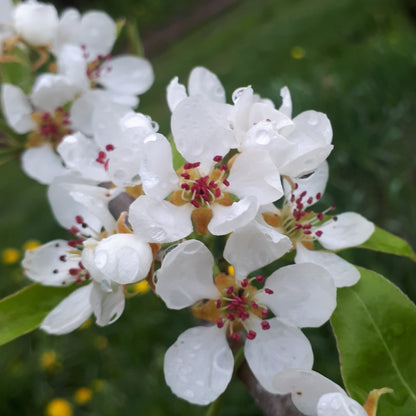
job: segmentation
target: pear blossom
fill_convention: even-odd
[[[225,104],[225,91],[216,75],[204,68],[196,67],[190,74],[188,85],[189,96],[184,86],[178,83],[177,77],[172,80],[167,89],[167,100],[172,113],[171,128],[178,149],[189,162],[199,161],[201,155],[215,156],[208,151],[212,142],[221,143],[222,147],[218,154],[225,154],[231,149],[236,149],[241,153],[251,150],[259,150],[266,151],[280,174],[296,178],[314,171],[328,156],[332,149],[332,127],[326,115],[315,111],[305,111],[292,119],[292,104],[289,90],[286,86],[280,91],[284,102],[277,110],[271,100],[261,98],[249,87],[237,89],[233,94],[233,105]],[[196,136],[201,146],[192,146]]]
[[[126,112],[124,108],[109,102],[106,106],[96,109],[92,117],[93,135],[88,137],[80,132],[66,136],[56,148],[67,170],[65,174],[54,179],[51,183],[48,190],[48,197],[53,212],[59,223],[65,227],[70,227],[73,217],[79,213],[87,218],[89,223],[95,223],[100,218],[107,217],[107,222],[112,220],[110,209],[116,198],[125,198],[133,200],[143,193],[141,173],[146,168],[145,155],[142,149],[144,140],[155,135],[158,127],[148,116],[130,111]],[[160,153],[150,158],[150,163],[157,165],[162,157]]]
[[[125,299],[123,286],[144,280],[148,274],[153,260],[152,251],[148,243],[133,234],[118,233],[118,226],[114,223],[112,229],[100,231],[90,226],[81,215],[77,215],[70,231],[74,236],[70,241],[54,240],[35,249],[26,251],[22,264],[28,278],[44,285],[53,286],[60,286],[75,283],[81,286],[63,300],[45,317],[40,327],[47,332],[53,334],[64,334],[73,331],[89,318],[91,314],[95,314],[97,325],[102,326],[109,325],[119,318],[124,309]]]
[[[252,371],[266,390],[273,391],[272,382],[276,373],[288,368],[311,368],[313,357],[309,342],[299,328],[320,326],[329,318],[336,305],[336,291],[330,275],[322,268],[313,264],[292,265],[279,269],[268,278],[263,289],[257,289],[253,282],[263,283],[265,279],[262,275],[249,279],[241,274],[233,276],[222,273],[213,278],[212,272],[214,261],[212,255],[202,242],[195,240],[188,240],[171,249],[163,259],[161,268],[157,271],[154,289],[170,309],[179,309],[191,306],[195,316],[215,324],[211,326],[199,326],[185,331],[168,350],[165,356],[164,370],[167,383],[176,395],[192,403],[204,405],[214,400],[223,392],[230,381],[233,369],[233,355],[226,339],[240,340],[241,332],[246,332],[245,357]],[[229,262],[231,257],[236,270],[252,271],[268,262],[270,258],[262,258],[261,247],[258,256],[247,253],[248,245],[245,250],[237,240],[228,240],[224,255]],[[271,310],[275,317],[267,319]]]
[[[56,151],[56,147],[64,136],[70,133],[74,127],[71,116],[63,106],[74,98],[74,92],[72,87],[63,76],[49,74],[43,74],[37,78],[29,97],[19,87],[6,83],[2,84],[1,95],[1,102],[4,116],[7,122],[14,131],[20,134],[28,134],[27,148],[22,155],[22,167],[26,174],[42,183],[49,183],[52,179],[65,171],[60,158]]]
[[[289,90],[286,86],[281,89],[281,94],[283,102],[280,108],[276,109],[272,101],[261,98],[253,92],[251,87],[237,89],[233,94],[234,105],[231,120],[231,124],[237,140],[237,147],[240,152],[254,147],[268,150],[280,174],[296,178],[312,172],[327,158],[333,148],[332,142],[332,130],[330,122],[325,114],[312,110],[304,112],[292,119],[292,104]]]
[[[192,220],[198,233],[205,234],[223,235],[249,223],[256,216],[259,205],[269,203],[279,198],[282,194],[281,182],[278,173],[266,152],[258,151],[248,152],[237,156],[225,163],[224,158],[217,153],[216,143],[211,143],[211,149],[207,147],[205,153],[199,155],[202,161],[194,162],[186,162],[175,174],[169,142],[161,135],[147,137],[144,143],[143,154],[146,160],[142,163],[147,167],[141,174],[144,194],[130,205],[129,217],[133,228],[147,229],[149,241],[160,242],[174,241],[190,234],[193,228]],[[183,154],[186,160],[196,146],[189,143]],[[165,215],[170,210],[177,220],[167,222]]]
[[[311,370],[290,369],[281,372],[277,374],[273,382],[274,392],[280,394],[286,394],[291,393],[292,400],[294,404],[301,412],[307,416],[368,416],[366,410],[357,402],[348,396],[342,388],[327,378],[316,372]]]
[[[290,184],[287,180],[284,181],[285,197],[282,208],[278,209],[271,205],[262,207],[261,213],[256,220],[265,227],[271,227],[290,238],[293,246],[296,250],[295,263],[312,263],[317,264],[326,269],[332,276],[337,287],[352,286],[359,280],[360,275],[357,269],[332,251],[338,250],[359,245],[363,243],[371,236],[375,229],[374,224],[366,219],[358,213],[348,212],[327,218],[335,205],[322,212],[316,213],[309,208],[322,198],[328,178],[328,166],[325,162],[320,165],[316,171],[307,177],[298,179]],[[314,243],[316,241],[328,251],[317,250]]]
[[[134,112],[114,103],[109,103],[96,109],[91,118],[92,133],[89,137],[79,132],[66,136],[59,145],[57,149],[66,167],[75,172],[79,173],[83,178],[103,182],[111,182],[114,186],[123,188],[136,186],[141,184],[140,172],[142,168],[143,150],[143,144],[146,139],[157,132],[158,126],[151,118],[143,114]]]
[[[13,45],[17,43],[24,43],[29,46],[37,48],[50,46],[56,35],[58,27],[58,14],[56,9],[52,4],[39,2],[32,0],[21,2],[14,7],[12,0],[2,0],[0,3],[0,55],[2,51],[3,42],[8,40]]]
[[[124,105],[129,109],[138,106],[138,95],[148,90],[153,83],[154,77],[152,66],[146,59],[130,55],[125,55],[114,57],[110,54],[117,35],[116,23],[105,13],[100,11],[89,11],[82,15],[75,9],[68,9],[62,15],[59,23],[58,32],[54,45],[53,50],[57,57],[58,72],[68,78],[79,96],[73,104],[73,112],[76,117],[84,118],[83,131],[89,133],[88,124],[85,115],[93,112],[94,108],[110,101]]]

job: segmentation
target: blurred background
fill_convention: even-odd
[[[114,18],[126,16],[137,22],[145,53],[154,66],[156,80],[150,91],[141,96],[139,110],[159,122],[162,134],[169,134],[169,112],[165,98],[165,86],[176,75],[184,84],[193,66],[203,65],[218,75],[225,87],[230,101],[232,92],[238,87],[251,85],[256,92],[280,105],[279,89],[286,85],[290,88],[295,114],[311,109],[326,113],[332,122],[335,147],[329,159],[330,177],[322,208],[335,202],[338,212],[357,211],[383,228],[404,238],[416,247],[416,70],[416,15],[413,3],[399,0],[198,0],[81,0],[74,2],[54,2],[59,9],[74,6],[81,10],[104,9]],[[130,299],[121,318],[111,326],[99,329],[92,323],[67,336],[55,337],[36,331],[0,348],[0,415],[5,416],[47,415],[51,416],[174,415],[200,415],[205,410],[190,405],[172,395],[163,378],[163,354],[182,331],[194,324],[188,311],[166,312],[161,301],[151,294],[143,294]],[[68,236],[53,220],[46,198],[46,188],[24,176],[16,161],[0,166],[0,255],[0,296],[4,297],[29,283],[19,268],[23,246]],[[343,252],[344,257],[356,264],[373,269],[391,279],[415,302],[416,298],[415,266],[409,260],[356,249]],[[316,359],[315,368],[341,384],[335,343],[328,323],[324,328],[305,331],[312,341]],[[239,379],[231,384],[226,396],[223,415],[261,415]],[[129,46],[122,38],[117,45],[117,52],[128,51]]]

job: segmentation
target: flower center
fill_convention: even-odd
[[[28,147],[35,147],[47,143],[51,144],[56,149],[57,145],[61,142],[62,138],[67,135],[73,133],[70,127],[71,123],[69,118],[69,114],[63,107],[58,107],[53,113],[45,112],[34,112],[30,115],[38,127],[29,136]]]
[[[96,59],[87,63],[87,69],[86,73],[88,78],[90,82],[90,88],[93,89],[97,86],[100,77],[102,73],[103,69],[102,65],[106,62],[110,61],[112,57],[111,53],[104,56],[99,54]],[[86,50],[86,45],[81,46],[84,51],[83,55],[86,60],[90,59],[90,54]],[[109,72],[113,69],[109,66],[105,67],[105,71]]]
[[[289,199],[285,198],[279,215],[272,213],[263,213],[263,217],[267,223],[279,229],[279,231],[289,237],[295,247],[298,241],[309,248],[313,248],[313,241],[324,233],[320,230],[314,228],[324,221],[326,214],[330,211],[336,209],[335,204],[325,210],[317,213],[312,210],[306,209],[311,205],[321,199],[321,193],[312,196],[308,195],[307,191],[303,191],[298,197],[292,192]],[[332,220],[337,221],[337,216],[332,216]],[[297,190],[297,184],[295,184],[293,189]]]
[[[211,205],[217,202],[228,205],[229,194],[225,191],[229,185],[227,178],[229,168],[225,165],[221,164],[222,156],[216,156],[213,160],[215,163],[207,174],[201,171],[200,166],[200,162],[192,163],[187,163],[179,170],[180,180],[180,190],[173,193],[170,201],[176,205],[181,205],[188,202],[192,204],[195,208],[211,208]]]
[[[239,332],[244,330],[246,334],[246,338],[251,340],[255,338],[257,334],[251,329],[250,318],[259,319],[265,319],[268,315],[268,309],[264,305],[260,305],[256,300],[256,296],[259,291],[249,282],[256,280],[263,283],[265,279],[263,276],[258,276],[251,279],[238,280],[233,276],[222,273],[215,277],[215,284],[221,293],[220,297],[197,305],[192,308],[193,313],[197,318],[204,319],[216,324],[218,328],[226,327],[228,335],[233,339],[238,341],[240,337]],[[261,326],[264,331],[270,328],[268,321],[262,321]],[[265,288],[264,293],[273,294],[272,290]]]
[[[75,224],[68,231],[75,237],[67,241],[67,244],[70,248],[66,254],[60,255],[59,260],[64,263],[71,259],[81,259],[81,255],[84,248],[83,242],[90,237],[100,240],[108,236],[106,231],[104,231],[99,233],[90,227],[84,220],[82,216],[78,215],[75,218]],[[81,284],[85,281],[90,279],[90,273],[85,268],[81,260],[79,260],[77,267],[73,267],[69,269],[69,273],[77,284]],[[59,273],[59,269],[54,269],[53,272],[55,274]],[[58,248],[59,244],[60,243],[56,243]],[[66,284],[65,280],[62,284]]]

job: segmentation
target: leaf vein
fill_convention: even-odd
[[[365,303],[356,291],[352,290],[352,291],[368,315],[370,320],[386,351],[392,363],[393,368],[395,369],[399,378],[403,385],[408,391],[413,400],[416,401],[416,394],[411,388],[404,378],[396,362],[396,361],[391,353],[387,343],[383,335],[379,329],[370,311]]]

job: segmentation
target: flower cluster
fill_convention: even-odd
[[[224,88],[216,75],[202,67],[193,68],[186,88],[175,77],[167,87],[167,100],[171,113],[172,140],[158,132],[158,126],[149,116],[133,111],[138,103],[137,95],[146,91],[154,81],[151,66],[145,59],[126,55],[113,58],[111,51],[117,35],[116,23],[103,12],[93,11],[82,15],[70,8],[59,17],[53,6],[32,1],[13,6],[2,0],[0,35],[3,47],[0,63],[20,59],[14,50],[36,49],[40,56],[34,67],[46,70],[36,77],[28,95],[15,85],[5,83],[0,87],[3,113],[12,130],[28,138],[22,156],[22,168],[28,175],[49,186],[48,197],[56,220],[72,234],[70,241],[55,240],[27,252],[22,264],[29,279],[50,286],[73,285],[78,287],[46,316],[40,327],[50,334],[70,333],[94,314],[100,327],[115,322],[123,312],[128,285],[146,280],[170,310],[190,307],[199,325],[184,332],[166,352],[164,370],[167,383],[176,395],[198,405],[211,403],[225,390],[233,374],[234,360],[232,347],[243,346],[246,361],[265,390],[280,394],[275,377],[291,369],[312,370],[313,349],[300,328],[324,325],[336,307],[336,288],[355,284],[360,276],[357,269],[334,252],[364,243],[374,231],[374,225],[357,213],[334,214],[335,207],[312,209],[321,200],[328,178],[327,158],[333,148],[331,124],[325,114],[310,110],[293,117],[291,96],[287,87],[281,88],[282,103],[280,107],[254,93],[251,87],[237,88],[228,104]],[[228,236],[222,255],[215,257],[208,246],[217,236]],[[265,273],[265,267],[284,257],[284,266]]]

